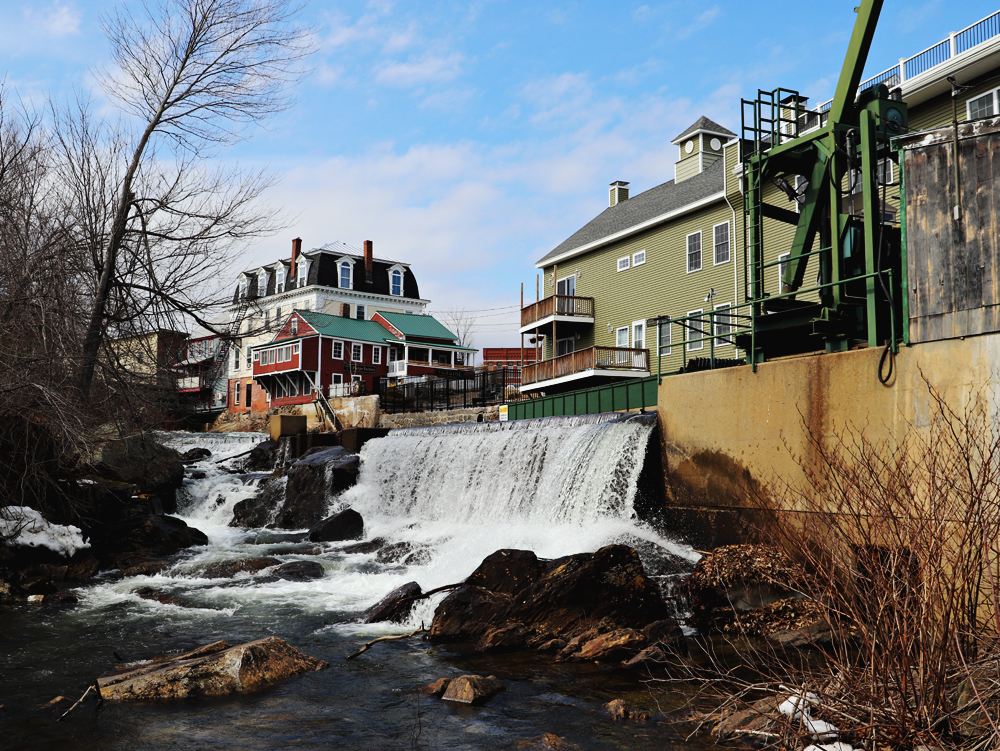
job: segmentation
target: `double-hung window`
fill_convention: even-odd
[[[997,112],[996,98],[997,92],[996,90],[967,101],[967,118],[971,120],[995,116]]]
[[[283,268],[279,268],[276,273],[276,293],[280,293],[284,291],[284,275],[285,273]]]
[[[728,221],[723,223],[715,225],[713,229],[714,241],[714,264],[719,265],[729,262],[731,256],[730,249],[730,225]]]
[[[352,265],[347,261],[342,261],[340,265],[339,274],[339,286],[344,289],[351,289]]]
[[[363,359],[363,349],[362,345],[358,343],[351,344],[351,358],[353,362],[361,362]]]
[[[715,341],[715,347],[729,345],[733,343],[732,339],[727,337],[733,332],[733,321],[730,303],[723,303],[715,306],[714,321],[714,334],[721,337]]]
[[[705,335],[706,327],[704,319],[700,317],[692,317],[687,321],[687,325],[685,338],[687,341],[687,351],[694,351],[702,350],[704,346],[703,336]],[[702,309],[687,312],[687,316],[699,316],[703,313]]]
[[[668,316],[664,319],[661,319],[658,325],[658,338],[659,354],[662,356],[671,354],[671,322]]]
[[[339,341],[333,341],[332,344],[332,358],[337,359],[343,359],[344,355],[343,346],[343,342]]]
[[[702,233],[699,231],[694,233],[687,235],[687,272],[689,273],[701,270],[702,266]]]
[[[355,316],[357,320],[365,320],[366,312],[364,305],[358,304],[356,307],[356,316]]]
[[[788,264],[788,258],[790,257],[790,253],[785,253],[778,256],[779,263],[778,267],[778,293],[781,294],[783,285],[784,274]]]
[[[300,288],[306,286],[308,275],[308,262],[301,258],[298,263],[297,272],[297,286]]]
[[[377,346],[373,346],[372,351],[372,364],[381,364],[382,348]]]
[[[403,274],[398,270],[393,270],[391,274],[391,294],[394,296],[402,296],[403,280]]]

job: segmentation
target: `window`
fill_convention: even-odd
[[[967,103],[967,117],[971,120],[994,116],[997,111],[994,98],[996,92],[991,92],[974,99],[970,99]]]
[[[701,231],[687,235],[687,273],[698,271],[702,268],[702,242]]]
[[[617,271],[620,272],[629,269],[631,260],[629,256],[618,259],[617,264]]]
[[[247,293],[248,280],[246,276],[242,276],[240,283],[240,289],[239,294],[241,298],[245,298]],[[238,401],[235,402],[238,404]]]
[[[352,287],[351,283],[352,267],[348,261],[342,261],[340,265],[340,272],[339,277],[340,281],[339,286],[345,289],[351,289]]]
[[[556,288],[556,294],[564,296],[575,296],[575,286],[576,276],[575,274],[557,281]],[[567,301],[571,304],[573,301]],[[561,310],[558,312],[567,312]]]
[[[250,369],[252,367],[251,360],[251,350],[248,348],[246,352],[245,365],[246,369]],[[253,353],[253,360],[257,361],[258,357],[257,353]]]
[[[300,351],[300,343],[296,343],[292,345],[292,354],[294,355],[298,355]]]
[[[790,253],[785,253],[778,256],[779,263],[778,268],[778,293],[780,294],[783,289],[783,282],[785,271],[788,265],[787,260],[790,256]]]
[[[240,405],[241,388],[241,384],[237,381],[234,388],[234,404],[238,406]]]
[[[632,325],[632,347],[638,349],[645,348],[645,320],[634,321]]]
[[[312,381],[308,372],[303,372],[303,393],[306,395],[312,395]]]
[[[290,333],[294,335],[298,333],[298,318],[292,318],[290,328]]]
[[[728,221],[714,226],[714,264],[717,265],[729,262],[730,258],[730,226]]]
[[[333,341],[332,344],[332,358],[337,359],[343,359],[343,342],[339,341]]]
[[[356,306],[356,316],[355,316],[357,320],[365,320],[365,306],[360,304]]]
[[[281,306],[277,306],[275,309],[275,327],[281,326],[280,325],[282,310]]]
[[[298,376],[293,374],[288,383],[288,390],[287,396],[292,397],[296,397],[299,393],[299,389]]]
[[[284,273],[285,273],[283,268],[279,268],[276,273],[276,293],[280,293],[284,291]]]
[[[616,330],[616,347],[627,348],[629,341],[629,328],[627,327],[621,327]]]
[[[894,164],[891,159],[885,158],[880,160],[879,159],[877,170],[877,185],[880,186],[893,184],[894,180],[894,172],[893,168]]]
[[[270,315],[269,311],[265,311],[263,317],[263,327],[265,331],[270,330]]]
[[[265,271],[261,270],[259,274],[258,281],[258,295],[263,297],[266,293],[267,285],[267,276]]]
[[[658,343],[660,355],[671,355],[671,323],[668,317],[666,320],[661,320],[658,326]]]
[[[361,362],[363,359],[363,349],[362,345],[358,343],[353,343],[351,349],[351,358],[353,362]]]
[[[637,252],[632,255],[632,265],[633,267],[644,264],[646,260],[646,251],[642,250]]]
[[[238,347],[234,348],[233,367],[234,370],[238,370],[240,366],[240,351]]]
[[[298,277],[297,286],[301,288],[306,285],[308,274],[308,262],[301,258],[298,262],[297,273]]]
[[[733,344],[733,341],[727,336],[733,332],[733,319],[730,309],[732,304],[724,303],[715,306],[714,322],[715,326],[714,334],[723,338],[717,339],[715,343],[715,347]]]
[[[372,364],[381,364],[382,347],[373,347],[372,352]]]
[[[390,275],[391,279],[391,294],[395,296],[402,296],[403,278],[403,274],[398,270],[393,270]]]
[[[685,339],[687,342],[687,351],[693,351],[702,350],[704,346],[704,342],[702,338],[705,332],[705,321],[701,318],[690,318],[687,322],[687,327],[685,330]],[[689,316],[697,316],[704,311],[700,309],[687,312]]]
[[[285,390],[283,382],[281,378],[277,378],[275,385],[275,398],[283,398],[285,395]]]
[[[245,387],[245,406],[249,408],[252,406],[252,382],[248,382]]]
[[[556,339],[556,356],[561,356],[569,354],[574,351],[575,337],[568,337],[570,338]]]

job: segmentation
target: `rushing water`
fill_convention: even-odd
[[[243,453],[264,437],[258,434],[171,434],[165,440],[181,451],[203,445],[214,454],[191,469],[206,473],[202,480],[185,479],[178,515],[210,536],[209,545],[187,551],[163,574],[119,579],[107,574],[80,590],[81,603],[73,608],[20,607],[0,615],[0,720],[9,731],[0,748],[172,749],[395,748],[510,749],[543,733],[556,733],[587,749],[687,747],[666,720],[643,726],[611,724],[599,705],[622,695],[653,710],[671,708],[672,697],[650,694],[634,676],[603,667],[559,663],[535,653],[518,656],[484,656],[414,640],[384,642],[352,662],[344,657],[375,636],[406,632],[430,621],[439,597],[419,604],[408,624],[358,624],[357,614],[395,587],[414,579],[425,589],[463,580],[487,554],[501,548],[526,548],[548,558],[590,550],[621,539],[692,560],[697,556],[687,547],[658,535],[635,520],[632,503],[651,427],[644,419],[611,420],[604,416],[402,430],[365,444],[358,485],[331,501],[330,512],[349,505],[364,514],[367,535],[413,545],[412,565],[378,563],[374,555],[347,555],[331,548],[313,556],[301,533],[229,528],[234,504],[253,495],[261,475],[225,472],[219,461]],[[165,704],[82,706],[60,724],[54,721],[68,705],[45,707],[54,696],[78,697],[94,677],[121,662],[189,649],[220,638],[234,643],[273,634],[305,652],[329,661],[332,666],[253,696]],[[469,672],[497,674],[508,690],[483,707],[465,709],[419,695],[412,690],[437,678]],[[326,576],[302,583],[241,574],[230,580],[205,578],[204,569],[214,562],[263,555],[285,560],[319,560]],[[182,607],[140,599],[133,591],[145,585],[179,598]]]

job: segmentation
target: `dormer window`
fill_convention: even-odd
[[[352,289],[352,272],[353,268],[351,263],[346,260],[340,261],[339,270],[339,286],[344,289]]]
[[[258,295],[263,297],[266,293],[267,285],[267,276],[266,271],[262,270],[259,272],[258,283]]]
[[[284,291],[284,275],[285,273],[283,268],[279,268],[276,273],[276,293],[280,293]]]
[[[298,277],[297,284],[300,288],[306,285],[308,273],[308,262],[304,258],[299,260],[298,265]]]
[[[403,274],[398,270],[393,270],[391,274],[391,294],[395,296],[401,296],[403,287]]]
[[[245,298],[247,294],[248,278],[245,276],[241,277],[239,294],[241,298]]]

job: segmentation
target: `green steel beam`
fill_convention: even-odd
[[[828,123],[838,123],[843,121],[853,107],[876,28],[882,6],[882,0],[862,0],[857,12],[859,16],[856,20],[836,90],[830,110]]]

